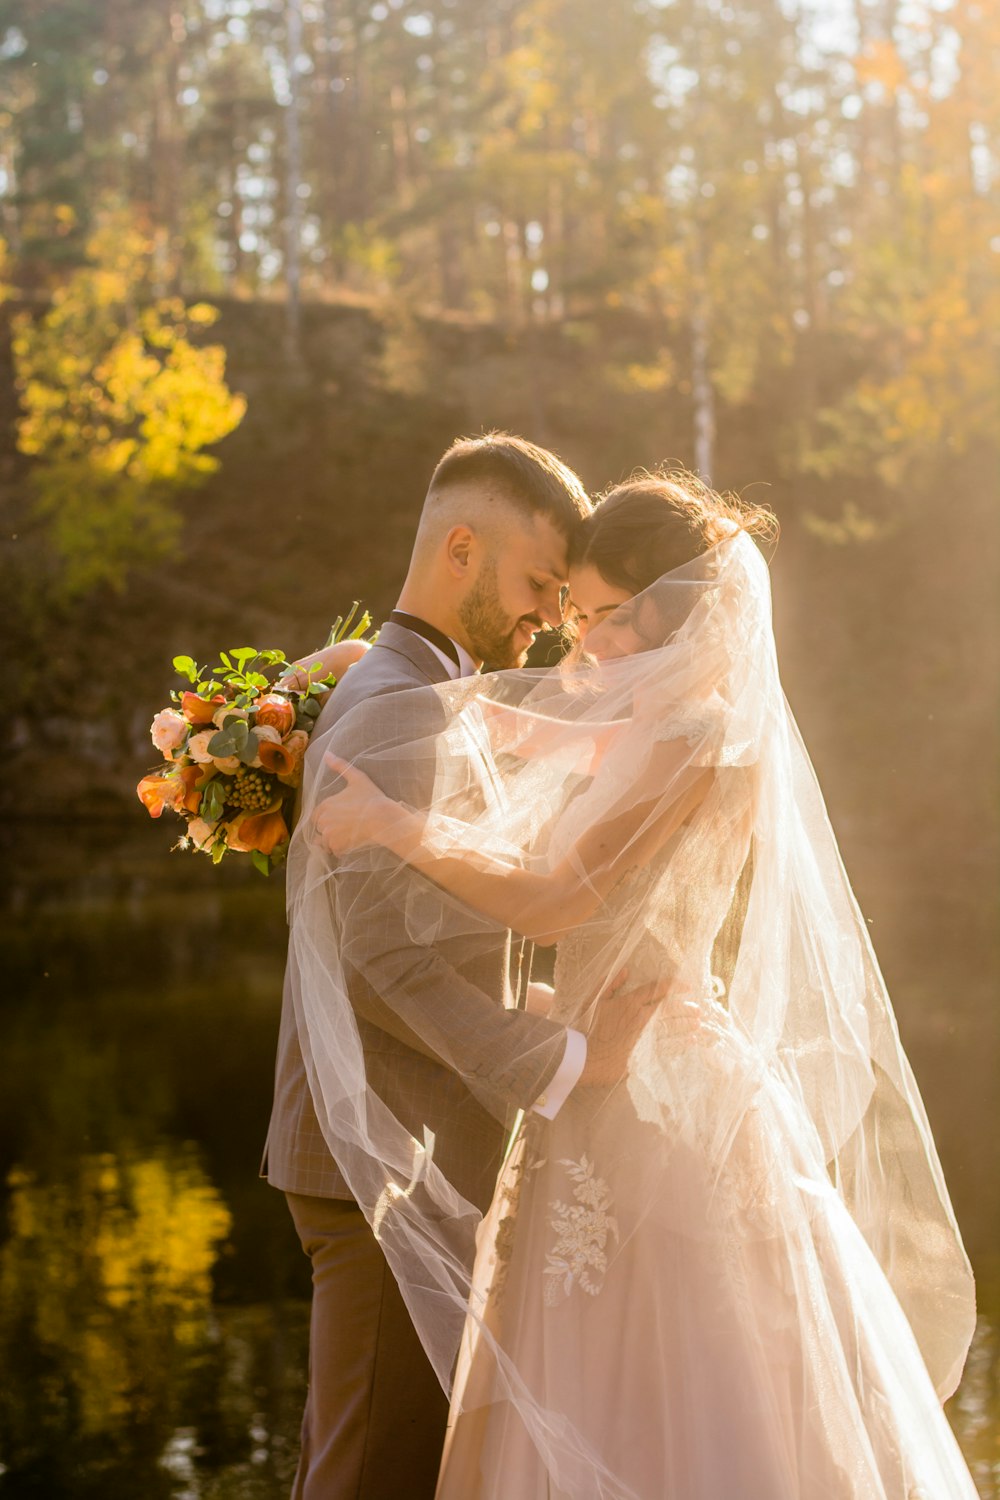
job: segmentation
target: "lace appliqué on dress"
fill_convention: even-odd
[[[588,1295],[596,1296],[602,1289],[607,1268],[609,1242],[617,1241],[619,1233],[617,1219],[609,1212],[614,1200],[605,1180],[594,1175],[594,1165],[584,1154],[579,1161],[561,1159],[558,1164],[565,1167],[574,1184],[573,1193],[576,1203],[569,1204],[557,1199],[550,1204],[549,1224],[556,1234],[555,1247],[546,1256],[544,1301],[553,1307],[570,1295],[575,1285]]]

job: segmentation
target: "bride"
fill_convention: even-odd
[[[329,1139],[392,1264],[428,1353],[453,1395],[438,1500],[975,1500],[975,1490],[939,1403],[956,1387],[973,1325],[971,1277],[924,1111],[806,753],[779,687],[766,564],[750,536],[762,519],[682,475],[637,480],[612,491],[580,529],[569,584],[582,647],[556,669],[475,677],[404,697],[437,697],[433,734],[424,711],[394,712],[366,764],[432,759],[438,791],[425,807],[391,802],[365,775],[329,753],[308,794],[290,873],[290,909],[299,967],[297,1018],[309,1034],[311,1081]],[[351,1024],[331,852],[395,893],[413,943],[482,942],[504,927],[557,950],[551,1017],[587,1034],[605,1008],[620,1006],[627,1064],[589,1070],[553,1121],[533,1112],[518,1120],[490,1209],[482,1221],[435,1164],[432,1138],[417,1143],[368,1088]],[[655,981],[672,1000],[637,1018],[620,999],[627,989]],[[484,774],[473,782],[454,773],[470,742],[483,748]],[[677,1021],[679,1000],[697,1011],[697,1025]]]

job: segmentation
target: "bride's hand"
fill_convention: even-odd
[[[696,1003],[674,994],[670,981],[658,981],[631,988],[625,988],[629,970],[622,968],[607,984],[598,997],[596,1014],[587,1038],[587,1059],[579,1081],[584,1086],[612,1086],[622,1080],[627,1073],[629,1057],[646,1025],[656,1016],[659,1021],[670,1022],[673,1034],[695,1032],[700,1029],[700,1008]]]
[[[313,812],[313,824],[319,841],[333,854],[340,855],[367,843],[375,841],[380,822],[386,810],[395,806],[364,773],[328,751],[324,757],[325,764],[339,776],[341,784],[319,803]]]

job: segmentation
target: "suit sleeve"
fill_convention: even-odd
[[[352,1005],[359,1016],[411,1048],[437,1060],[461,1076],[484,1105],[502,1119],[512,1106],[529,1109],[543,1094],[563,1063],[567,1045],[567,1029],[543,1017],[508,1008],[465,976],[448,957],[449,941],[416,941],[405,913],[413,902],[429,913],[444,899],[431,882],[404,866],[382,874],[372,867],[370,854],[363,851],[340,862],[330,885]],[[338,725],[333,749],[365,770],[391,797],[419,806],[428,806],[433,792],[432,746],[443,725],[440,706],[432,693],[402,691],[383,694],[358,706]],[[491,949],[500,971],[502,939],[494,932],[479,938],[488,963]],[[429,753],[424,761],[411,747],[426,743]]]

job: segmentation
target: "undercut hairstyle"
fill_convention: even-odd
[[[497,430],[476,438],[458,438],[440,459],[429,484],[425,511],[457,490],[472,486],[496,491],[488,497],[509,504],[529,515],[544,515],[566,538],[571,538],[582,520],[591,514],[592,504],[584,486],[578,476],[553,453],[519,437]]]
[[[669,572],[688,563],[738,529],[752,535],[775,537],[779,526],[771,511],[732,495],[719,495],[693,474],[681,469],[639,473],[599,498],[591,515],[577,528],[571,539],[571,566],[593,566],[608,583],[633,592],[641,592]]]

